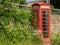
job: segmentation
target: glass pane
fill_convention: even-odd
[[[33,11],[34,23],[34,29],[37,29],[37,26],[38,22],[37,24],[38,18],[37,17],[38,13],[37,9],[36,11]]]
[[[46,32],[43,31],[44,34],[48,34],[47,30]]]
[[[43,11],[42,13],[43,19],[42,17],[42,22],[43,24],[42,23],[43,33],[43,37],[46,38],[48,37],[48,11]]]
[[[48,38],[48,34],[44,34],[43,36],[44,38]]]
[[[39,9],[40,7],[40,5],[36,4],[33,6],[33,9]]]
[[[33,14],[34,15],[38,15],[38,11],[33,11],[32,15]]]
[[[41,6],[36,6],[38,5],[32,7],[35,9],[37,9]]]

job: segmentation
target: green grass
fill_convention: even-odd
[[[0,45],[42,45],[41,42],[37,41],[31,41],[27,40],[27,41],[20,42],[16,42],[6,41],[0,41]]]
[[[52,45],[60,45],[60,37],[59,33],[57,34],[51,34],[51,41]]]

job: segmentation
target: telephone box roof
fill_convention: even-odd
[[[36,3],[32,4],[32,6],[37,4],[38,5],[51,5],[49,3],[43,2],[34,2]]]

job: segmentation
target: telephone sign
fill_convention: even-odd
[[[48,6],[41,6],[41,8],[51,8]]]
[[[37,2],[33,4],[32,7],[32,17],[33,15],[32,20],[32,27],[35,29],[37,29],[41,31],[42,32],[41,36],[43,37],[43,43],[51,42],[50,41],[50,5],[48,3],[44,2]]]

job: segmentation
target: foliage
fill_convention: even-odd
[[[51,13],[56,15],[60,15],[60,10],[53,10],[52,8]]]
[[[27,1],[25,0],[1,0],[0,2],[3,3],[7,2],[12,3],[16,3],[23,4]]]
[[[24,7],[24,8],[20,8],[16,5],[9,4],[9,3],[18,3],[18,4],[20,3],[23,4],[23,2],[24,0],[14,0],[14,1],[13,0],[1,0],[1,2],[0,2],[0,42],[4,43],[4,44],[1,44],[1,45],[5,45],[5,42],[9,44],[6,44],[6,45],[9,45],[10,44],[10,45],[14,45],[10,43],[23,42],[27,41],[26,43],[30,43],[30,42],[32,43],[33,42],[34,43],[34,40],[35,42],[37,41],[37,44],[39,42],[40,43],[40,41],[38,37],[38,32],[35,32],[34,30],[31,29],[30,25],[32,24],[30,22],[31,22],[31,17],[32,17],[31,14],[29,11],[30,9],[28,8],[28,11],[26,11],[26,8]],[[9,3],[6,3],[6,2],[9,2]],[[32,42],[31,42],[32,41]]]
[[[60,32],[57,34],[53,34],[51,35],[51,39],[52,45],[59,45],[60,43]]]
[[[51,9],[54,9],[54,7],[55,6],[51,5]]]
[[[53,4],[55,8],[60,9],[60,5],[58,4],[60,4],[60,0],[52,0],[51,3],[52,4]]]

